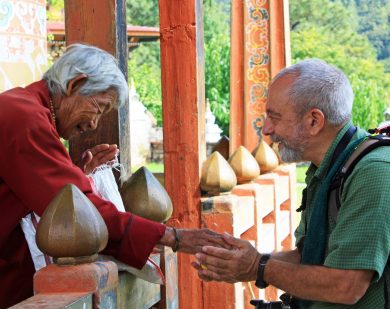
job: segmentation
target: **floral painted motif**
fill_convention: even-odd
[[[270,54],[269,49],[270,45],[269,22],[269,0],[245,0],[245,12],[244,16],[245,28],[245,80],[245,100],[247,120],[246,125],[246,135],[248,143],[247,147],[252,149],[262,140],[262,130],[265,118],[265,106],[267,98],[270,79]]]
[[[268,44],[268,20],[259,20],[259,21],[248,24],[245,30],[248,39],[246,43],[246,49],[253,53],[257,53],[259,49],[262,50],[262,54],[268,53]]]
[[[267,86],[263,84],[255,84],[251,86],[250,93],[251,102],[255,102],[261,99],[266,99],[268,92]]]
[[[251,81],[256,84],[261,84],[267,85],[269,80],[269,73],[267,69],[259,65],[255,65],[257,66],[250,67],[248,70],[247,78]]]
[[[259,117],[254,119],[253,122],[253,127],[255,131],[258,138],[259,142],[261,141],[263,137],[262,134],[262,129],[264,125],[265,118],[265,114],[264,113]]]

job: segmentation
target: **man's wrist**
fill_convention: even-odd
[[[265,288],[269,285],[268,284],[264,279],[264,276],[265,268],[269,259],[270,259],[270,254],[265,254],[261,255],[258,265],[256,282],[255,283],[256,286],[261,289]]]

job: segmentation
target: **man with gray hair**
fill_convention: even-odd
[[[390,273],[387,264],[390,251],[390,147],[378,147],[364,156],[358,163],[344,184],[340,201],[341,205],[336,218],[328,214],[328,198],[329,180],[332,168],[348,145],[367,135],[365,131],[354,127],[351,121],[353,94],[349,81],[342,71],[318,59],[308,59],[300,62],[281,71],[272,82],[266,107],[267,116],[263,129],[264,135],[269,135],[272,141],[279,143],[279,150],[282,160],[286,162],[311,161],[306,178],[306,187],[300,209],[302,213],[300,223],[295,233],[297,249],[291,251],[268,254],[259,253],[249,242],[224,234],[224,240],[235,249],[231,250],[206,246],[196,256],[198,261],[194,265],[201,279],[231,282],[244,281],[256,281],[256,286],[263,288],[270,284],[299,299],[299,308],[389,308]]]

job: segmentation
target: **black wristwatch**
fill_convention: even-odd
[[[269,284],[264,281],[264,273],[265,267],[270,257],[270,254],[263,254],[260,259],[257,274],[257,278],[255,282],[256,287],[263,289],[267,287],[268,285]]]

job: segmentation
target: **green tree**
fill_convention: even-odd
[[[144,0],[126,0],[126,8],[127,22],[130,24],[140,26],[148,26],[159,27],[159,18],[158,1]]]
[[[229,135],[230,109],[230,7],[228,2],[224,1],[207,1],[204,6],[204,30],[205,52],[205,94],[210,104],[210,108],[216,117],[216,122],[221,128],[224,135]]]
[[[206,98],[209,100],[211,109],[215,115],[217,124],[223,129],[224,134],[228,134],[229,124],[230,80],[230,12],[229,1],[223,0],[224,1],[206,0],[204,6],[204,30],[205,52],[205,86]],[[161,89],[161,81],[159,46],[158,44],[143,44],[132,52],[129,63],[129,77],[134,79],[135,86],[141,100],[157,119],[160,126],[162,122]],[[127,2],[127,18],[128,22],[134,25],[139,25],[158,26],[158,6],[153,1],[139,0],[132,0]]]
[[[293,29],[291,36],[291,46],[293,62],[312,57],[319,58],[335,65],[344,71],[351,81],[355,96],[353,111],[353,119],[356,124],[366,129],[374,126],[383,120],[383,113],[388,103],[389,97],[388,90],[390,86],[390,75],[385,73],[383,64],[376,60],[376,52],[365,35],[357,33],[357,23],[348,23],[349,18],[356,20],[356,16],[350,15],[353,10],[349,10],[338,1],[303,1],[291,0],[291,18]],[[321,9],[322,13],[315,12],[315,6],[321,4]],[[332,7],[335,13],[334,19],[328,12]],[[337,25],[328,26],[334,21]],[[314,19],[311,12],[315,15]]]
[[[48,0],[47,3],[47,19],[50,21],[64,21],[64,0]]]
[[[132,79],[136,90],[140,97],[141,101],[145,106],[153,115],[156,118],[158,126],[162,126],[162,116],[161,93],[161,72],[159,62],[159,43],[157,42],[153,44],[147,44],[139,46],[132,54],[128,67],[128,72],[129,80]]]

